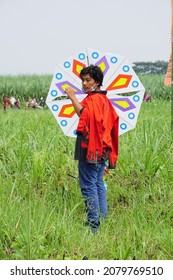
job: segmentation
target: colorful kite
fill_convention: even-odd
[[[107,95],[120,118],[119,125],[119,135],[120,135],[134,128],[135,128],[141,104],[142,103],[145,90],[143,86],[126,57],[121,56],[108,53],[104,53],[91,49],[87,49],[57,65],[54,74],[46,101],[46,103],[62,129],[65,135],[72,137],[76,137],[76,129],[78,121],[78,117],[75,111],[70,99],[68,99],[64,91],[65,88],[72,87],[75,91],[77,97],[80,102],[86,95],[81,89],[82,85],[81,80],[79,75],[81,70],[85,67],[91,64],[96,65],[100,67],[104,75],[103,85],[102,89],[108,91]]]

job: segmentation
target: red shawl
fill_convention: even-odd
[[[86,158],[88,162],[96,163],[103,159],[103,155],[104,153],[109,155],[109,162],[110,168],[114,168],[118,157],[118,136],[119,118],[114,109],[111,103],[105,94],[98,92],[93,93],[89,93],[87,97],[80,103],[84,108],[80,116],[80,117],[77,129],[77,134],[82,134],[84,137],[84,141],[82,144],[82,148],[87,148],[87,154]]]

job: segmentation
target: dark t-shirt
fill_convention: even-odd
[[[87,148],[85,148],[85,149],[81,147],[81,143],[83,139],[83,136],[81,135],[77,135],[76,143],[75,148],[74,159],[76,160],[83,161],[87,161],[86,158],[87,152]],[[101,160],[100,160],[96,162],[102,163],[100,162],[104,162],[108,160],[110,151],[108,150],[104,150],[102,156]]]
[[[82,161],[86,161],[86,159],[87,149],[83,149],[81,146],[81,143],[83,139],[83,136],[81,135],[77,135],[76,143],[75,148],[74,159],[77,160]]]
[[[86,161],[87,152],[87,148],[82,148],[81,144],[83,140],[86,144],[86,139],[84,139],[84,136],[80,134],[77,135],[77,136],[75,148],[74,159],[77,160],[82,161]],[[103,162],[107,161],[109,157],[110,151],[109,149],[105,149],[103,152],[102,157],[99,161],[96,158],[96,163],[99,162]],[[105,95],[108,93],[105,91],[96,91],[98,92],[94,92],[94,94],[99,94],[97,93]],[[83,107],[82,110],[84,109]],[[93,161],[92,163],[94,163]]]

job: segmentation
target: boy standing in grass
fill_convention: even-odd
[[[75,151],[75,159],[78,160],[79,180],[82,194],[85,199],[87,216],[87,223],[91,228],[92,232],[95,233],[100,225],[100,214],[103,218],[107,218],[107,204],[106,191],[103,180],[105,163],[108,159],[109,163],[109,168],[115,168],[118,155],[118,134],[119,118],[106,95],[108,92],[100,90],[103,80],[103,73],[99,67],[92,65],[81,70],[80,76],[82,81],[83,91],[88,95],[80,104],[77,99],[73,88],[67,88],[65,91],[68,96],[71,100],[76,112],[79,117],[79,121],[76,133],[77,133],[77,137]]]

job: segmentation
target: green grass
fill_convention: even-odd
[[[12,110],[8,109],[6,113],[0,112],[0,197],[0,259],[55,259],[59,260],[66,259],[82,259],[86,257],[90,259],[173,259],[173,192],[172,188],[173,176],[173,149],[170,119],[170,102],[158,100],[150,103],[143,103],[136,128],[120,137],[119,150],[119,158],[116,170],[111,170],[108,180],[108,195],[109,215],[107,221],[102,223],[99,232],[95,235],[91,234],[83,225],[85,218],[84,202],[80,192],[78,180],[68,175],[78,176],[77,163],[73,158],[75,139],[64,136],[52,114],[49,110]]]

